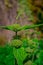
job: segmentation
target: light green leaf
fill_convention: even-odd
[[[27,53],[25,51],[23,47],[19,48],[20,49],[13,48],[13,52],[18,64],[19,65],[23,65],[23,62],[27,55]]]

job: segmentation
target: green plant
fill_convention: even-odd
[[[14,65],[15,64],[15,60],[12,50],[13,52],[13,48],[11,46],[7,45],[3,46],[0,46],[0,65]]]
[[[11,42],[10,42],[10,47],[12,47],[14,49],[11,51],[11,55],[13,51],[13,55],[15,56],[13,58],[16,58],[14,59],[15,65],[19,64],[18,65],[37,65],[37,64],[40,65],[41,62],[41,65],[43,65],[42,63],[42,61],[43,60],[42,57],[43,57],[43,51],[40,51],[43,50],[43,48],[42,49],[40,49],[42,46],[41,43],[43,42],[38,40],[37,38],[30,39],[29,37],[26,37],[26,38],[14,38],[11,40]],[[21,31],[21,30],[27,30],[27,29],[31,29],[31,28],[33,29],[37,27],[42,26],[43,24],[39,24],[39,25],[25,25],[25,26],[21,26],[19,24],[9,25],[9,26],[0,26],[0,28],[2,28],[2,29],[7,29],[7,30],[10,30],[16,32],[16,37],[17,37],[18,35],[17,35],[17,32]],[[8,51],[10,48],[8,47],[7,48],[9,48],[8,50],[5,51],[10,54],[9,51]],[[6,60],[4,59],[4,62],[7,63],[8,60],[10,60],[8,59],[8,60]],[[37,55],[39,53],[38,58]],[[8,57],[9,58],[9,56],[10,56],[11,59],[11,56],[9,55]],[[9,65],[11,65],[10,63]],[[39,48],[40,45],[40,48]],[[41,59],[39,60],[39,59]],[[7,59],[7,58],[6,58]],[[16,64],[17,63],[17,64]],[[30,63],[30,64],[29,64]],[[8,64],[7,64],[8,65]]]
[[[4,26],[0,26],[1,29],[5,29],[13,31],[17,33],[19,31],[23,30],[32,29],[33,27],[33,29],[37,27],[42,26],[43,24],[36,25],[32,24],[33,25],[27,25],[21,26],[18,24],[14,24],[12,25]]]
[[[16,37],[17,35],[18,30],[19,32],[20,25],[18,24],[14,24],[12,25],[4,26],[0,26],[0,28],[13,31],[16,33]]]
[[[16,33],[16,37],[17,36],[17,32],[22,30],[33,29],[37,27],[42,26],[43,24],[36,25],[32,24],[34,25],[27,25],[21,26],[18,24],[14,24],[12,25],[4,26],[0,26],[1,29],[5,29],[13,31]]]

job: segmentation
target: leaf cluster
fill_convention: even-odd
[[[0,46],[0,65],[14,65],[15,61],[14,56],[12,51],[13,51],[12,47],[8,46],[10,45],[6,45],[4,46]]]
[[[10,45],[11,48],[8,47],[10,46],[8,46],[4,48],[0,47],[0,55],[1,53],[0,58],[1,58],[0,62],[4,63],[6,63],[3,65],[7,64],[5,65],[43,65],[43,61],[42,63],[43,59],[43,39],[41,40],[36,39],[38,38],[31,39],[28,37],[24,38],[19,38],[11,40]],[[17,33],[18,31],[25,30],[37,27],[38,26],[39,26],[43,25],[43,24],[38,25],[34,25],[30,26],[28,25],[20,27],[17,23],[16,25],[12,25],[6,26],[1,27],[1,28],[9,30],[14,31]],[[12,63],[16,62],[15,63],[15,64]],[[3,58],[3,62],[2,61]],[[2,57],[2,55],[3,55],[3,56]],[[15,58],[15,59],[14,60],[14,58]],[[12,64],[10,64],[10,63],[11,63]]]

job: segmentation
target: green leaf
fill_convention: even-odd
[[[18,64],[19,65],[23,65],[23,62],[27,55],[27,53],[25,51],[23,47],[19,48],[20,49],[13,48],[13,52]]]
[[[13,24],[13,25],[1,26],[0,27],[0,28],[13,31],[17,32],[19,30],[20,26],[19,24]]]

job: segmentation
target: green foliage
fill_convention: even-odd
[[[38,41],[38,39],[31,39],[33,40],[29,39],[28,38],[28,43],[29,47],[37,49],[39,44]]]
[[[39,40],[39,48],[42,49],[43,49],[43,39]]]
[[[2,46],[4,47],[0,46],[0,65],[14,65],[15,61],[14,56],[12,52],[13,51],[12,47],[8,46],[7,44],[6,46]]]
[[[17,39],[13,40],[12,40],[10,44],[12,44],[10,45],[17,48],[22,46],[22,41]]]
[[[25,25],[20,28],[22,30],[33,29],[37,27],[42,26],[43,24],[36,25],[32,24],[33,25]]]
[[[35,64],[42,65],[43,65],[43,50],[39,50],[41,51],[37,54],[37,58],[35,62],[37,63]]]
[[[17,32],[22,30],[33,29],[37,27],[42,26],[43,24],[36,25],[32,24],[33,25],[27,25],[21,26],[18,24],[14,24],[12,25],[4,26],[0,26],[0,28],[13,31]]]
[[[26,0],[18,0],[18,3],[19,7],[17,13],[18,11],[17,15],[18,14],[16,18],[17,20],[24,12],[29,18],[29,20],[33,20],[32,11],[31,11],[29,6],[28,5],[28,1]]]
[[[27,55],[27,53],[25,51],[24,47],[22,47],[18,49],[14,48],[13,47],[13,52],[18,64],[19,65],[23,65],[23,62]]]
[[[40,12],[38,12],[37,18],[38,16],[38,21],[36,21],[36,24],[43,24],[43,14]],[[40,31],[43,32],[43,25],[41,26],[39,26]]]
[[[30,61],[28,61],[23,65],[36,65],[36,64],[29,60]]]
[[[28,39],[26,38],[22,38],[24,39],[21,39],[23,43],[23,45],[22,45],[24,48],[28,47]]]
[[[18,32],[22,30],[24,31],[24,30],[27,30],[27,29],[34,29],[38,27],[41,28],[41,30],[43,31],[43,15],[40,12],[38,13],[38,18],[39,18],[37,25],[33,25],[33,24],[32,25],[24,25],[24,26],[21,26],[19,24],[8,25],[8,26],[0,26],[1,29],[6,29],[6,30],[10,30],[16,32],[16,37],[14,38],[13,40],[11,40],[10,44],[9,44],[10,46],[7,45],[2,47],[2,46],[0,46],[0,65],[43,65],[43,39],[42,40],[39,40],[35,38],[34,39],[31,39],[27,37],[22,39],[22,38],[20,38],[17,36],[17,32]],[[32,11],[30,10],[29,4],[31,6],[30,3],[28,3],[28,1],[27,0],[18,0],[18,5],[19,7],[18,7],[17,15],[18,14],[17,16],[16,19],[18,19],[22,14],[26,14],[27,16],[29,16],[29,20],[33,20]],[[7,8],[9,8],[12,7],[12,4],[9,1],[11,0],[4,0],[5,1],[5,4]],[[17,38],[15,39],[15,38]],[[18,63],[16,64],[16,63]],[[30,1],[30,0],[29,1]]]
[[[39,65],[43,65],[43,50],[41,50],[39,54],[39,58],[38,59]]]
[[[19,30],[20,26],[19,24],[12,24],[14,25],[2,26],[0,28],[13,31],[17,32]]]
[[[5,64],[8,65],[14,65],[15,62],[15,65],[19,64],[17,65],[43,65],[43,61],[42,63],[43,59],[43,38],[42,40],[38,40],[37,38],[30,39],[29,37],[23,38],[20,37],[19,39],[17,36],[16,34],[16,36],[17,38],[12,39],[9,45],[11,46],[0,47],[0,63],[3,63],[5,65]],[[18,24],[13,24],[15,25],[4,26],[0,26],[0,28],[9,30],[17,32],[15,33],[17,34],[18,31],[25,30],[37,27],[42,26],[43,24],[35,25],[27,25],[20,27],[20,25]],[[39,55],[38,56],[38,54],[39,54]],[[3,60],[3,61],[2,62],[2,60]],[[2,64],[0,64],[0,65],[1,65]],[[17,64],[16,64],[16,63],[17,63]]]

